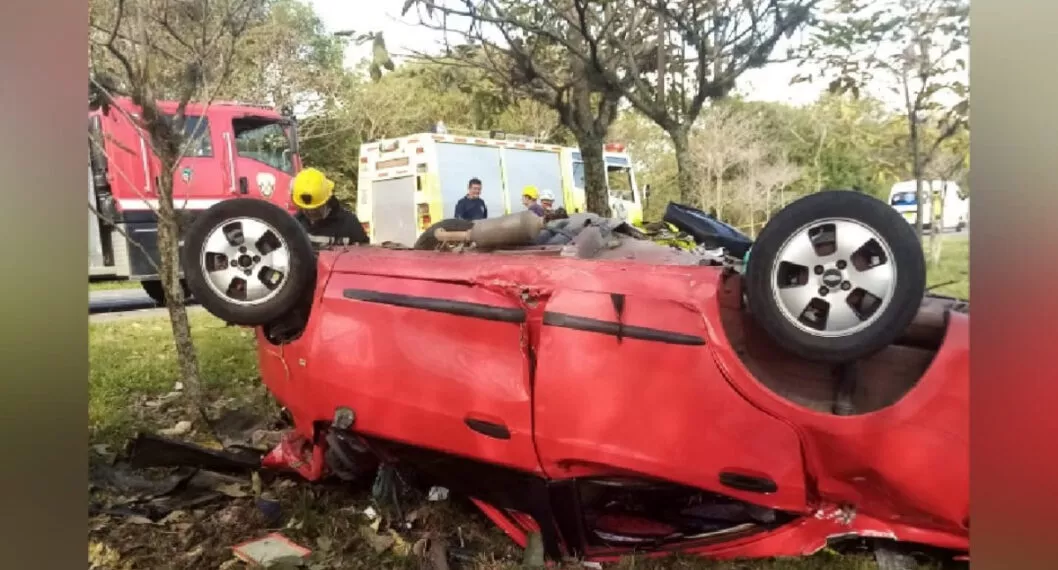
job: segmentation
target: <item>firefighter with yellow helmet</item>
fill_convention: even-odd
[[[326,177],[322,172],[314,168],[307,168],[300,171],[294,179],[291,188],[291,198],[298,210],[296,218],[306,230],[316,246],[337,245],[367,244],[369,239],[356,215],[344,207],[334,195],[334,182]]]
[[[523,187],[522,194],[522,202],[526,209],[540,216],[544,218],[545,214],[544,208],[538,203],[539,191],[535,186],[530,185]]]

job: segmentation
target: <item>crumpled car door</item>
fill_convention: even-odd
[[[799,436],[791,426],[749,403],[724,379],[706,345],[705,317],[694,299],[660,299],[645,295],[613,295],[605,292],[606,282],[595,283],[596,292],[560,288],[547,302],[540,331],[534,389],[535,439],[543,468],[550,478],[565,478],[616,475],[656,478],[703,489],[771,508],[794,512],[806,512],[805,478]]]
[[[540,468],[533,448],[529,369],[525,330],[525,314],[515,298],[479,287],[412,278],[336,273],[331,276],[321,301],[314,310],[319,314],[317,341],[308,356],[311,384],[302,388],[313,392],[323,415],[339,405],[353,406],[357,412],[356,429],[360,433],[538,474]]]

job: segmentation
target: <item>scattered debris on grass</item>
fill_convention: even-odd
[[[273,568],[280,565],[300,566],[311,554],[310,550],[295,543],[278,533],[272,533],[259,539],[242,543],[232,548],[236,557],[248,563],[265,568]]]
[[[181,420],[174,427],[158,431],[159,435],[170,437],[181,436],[189,433],[192,428],[192,422],[185,420]]]
[[[233,548],[276,532],[311,552],[300,561],[303,569],[515,570],[528,558],[520,549],[462,496],[428,488],[416,492],[395,470],[384,469],[378,479],[316,484],[259,471],[259,454],[277,442],[286,425],[276,419],[278,408],[256,378],[253,335],[242,328],[228,328],[209,315],[193,315],[193,322],[209,398],[209,427],[196,423],[170,440],[155,434],[187,421],[183,387],[176,380],[170,349],[159,355],[157,346],[170,342],[171,330],[166,319],[141,323],[91,324],[90,476],[89,570],[248,570],[247,563],[235,556]],[[876,564],[868,556],[844,557],[827,555],[804,559],[746,562],[716,562],[693,557],[666,559],[630,559],[606,568],[706,570],[875,570]],[[600,567],[571,560],[552,568],[566,570]],[[188,454],[175,461],[173,452]]]

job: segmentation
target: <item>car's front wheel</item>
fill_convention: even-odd
[[[827,191],[803,197],[778,212],[762,231],[751,251],[746,273],[748,302],[755,319],[778,343],[799,356],[817,361],[844,362],[867,356],[890,344],[907,328],[920,306],[925,288],[925,263],[922,247],[913,228],[890,206],[869,196],[851,191]]]
[[[211,207],[198,217],[185,236],[182,258],[184,274],[189,288],[201,305],[214,315],[232,324],[251,326],[265,325],[279,319],[298,306],[313,290],[316,273],[315,257],[307,234],[288,212],[264,200],[246,198],[226,200]]]

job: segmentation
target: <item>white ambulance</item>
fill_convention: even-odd
[[[948,230],[960,231],[968,225],[969,217],[968,197],[960,197],[960,188],[955,182],[935,180],[936,181],[923,181],[924,192],[933,198],[923,204],[924,226],[929,228],[933,219],[932,207],[940,207],[941,231]],[[900,181],[893,185],[890,191],[889,202],[910,224],[915,225],[917,221],[917,185],[915,180]]]
[[[469,180],[476,178],[482,182],[481,198],[486,202],[490,218],[522,211],[521,190],[530,184],[541,191],[550,190],[555,196],[555,208],[564,207],[571,214],[585,209],[584,166],[578,149],[534,142],[528,137],[505,135],[493,132],[474,135],[423,133],[363,144],[360,151],[357,206],[356,212],[373,244],[391,241],[411,246],[422,231],[437,221],[453,217],[456,202],[466,195]],[[604,152],[612,214],[637,224],[642,223],[642,198],[636,183],[631,160],[623,145],[609,143]]]

